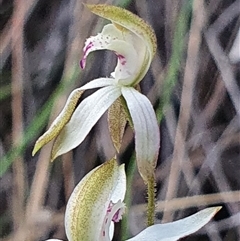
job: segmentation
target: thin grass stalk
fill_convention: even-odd
[[[155,177],[153,174],[148,180],[147,185],[147,201],[148,199],[147,206],[147,226],[151,226],[154,225],[155,213],[155,207],[156,209],[155,200],[155,188],[156,184]]]
[[[13,145],[17,146],[21,139],[23,134],[23,46],[24,42],[23,38],[23,34],[24,16],[19,15],[19,11],[24,3],[20,0],[14,0],[14,8],[12,25],[12,29],[17,26],[18,26],[17,30],[14,34],[12,31],[12,83],[12,100],[11,104],[12,110],[12,131]],[[22,235],[23,235],[20,231],[24,214],[25,184],[25,176],[24,161],[22,156],[18,155],[14,160],[13,171],[13,183],[12,202],[12,206],[13,226],[15,234],[12,240],[22,239]]]

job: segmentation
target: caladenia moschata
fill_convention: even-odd
[[[33,155],[43,146],[54,139],[51,157],[52,161],[60,155],[71,150],[80,144],[103,114],[108,110],[108,124],[112,140],[117,152],[119,152],[126,123],[129,122],[135,133],[135,146],[137,163],[139,172],[148,187],[148,227],[129,241],[154,241],[158,240],[170,241],[177,240],[196,231],[208,222],[220,208],[208,208],[182,220],[166,224],[159,224],[153,225],[155,207],[154,198],[154,188],[155,182],[154,173],[158,156],[160,139],[159,128],[154,110],[148,98],[139,92],[138,85],[147,72],[156,51],[156,37],[151,27],[140,18],[128,11],[115,6],[101,5],[85,5],[94,13],[112,22],[103,27],[102,32],[87,39],[83,51],[83,57],[79,64],[84,69],[89,53],[104,49],[113,51],[117,58],[117,64],[114,71],[109,77],[96,79],[72,91],[62,111],[49,128],[37,141],[33,151]],[[126,179],[124,165],[118,166],[116,160],[113,159],[96,168],[87,174],[75,188],[68,202],[65,217],[65,224],[66,234],[69,241],[112,241],[114,230],[114,223],[120,221],[126,207],[123,202],[126,190]],[[93,94],[86,98],[78,105],[78,101],[85,90],[99,88]]]
[[[136,90],[138,84],[143,78],[148,70],[156,50],[156,38],[154,32],[150,26],[137,16],[126,10],[118,7],[105,5],[85,5],[94,13],[113,22],[104,26],[101,33],[87,39],[83,50],[83,57],[80,63],[81,67],[85,67],[88,54],[94,51],[104,49],[113,51],[117,57],[117,65],[113,73],[107,78],[98,78],[75,90],[71,93],[63,110],[51,125],[48,131],[41,136],[37,141],[33,151],[33,155],[44,145],[53,139],[55,139],[52,151],[52,160],[58,156],[65,153],[79,145],[85,138],[92,128],[104,113],[108,110],[109,117],[108,120],[110,132],[116,150],[119,151],[125,126],[128,120],[133,127],[135,134],[135,146],[137,163],[140,174],[146,183],[153,177],[158,155],[160,138],[158,124],[154,110],[148,98]],[[77,106],[78,101],[83,92],[87,89],[101,88],[86,98]]]
[[[117,161],[113,159],[108,161],[89,172],[78,184],[75,188],[70,197],[66,208],[65,219],[65,229],[68,241],[111,241],[114,233],[114,224],[121,220],[122,216],[125,211],[125,206],[123,202],[126,190],[126,177],[124,167],[124,165],[118,166]],[[147,228],[134,237],[127,240],[130,241],[174,241],[191,234],[195,232],[205,225],[218,211],[221,207],[214,207],[210,208],[207,208],[191,216],[174,222],[163,224],[156,224]],[[48,241],[56,241],[60,239],[50,239]]]

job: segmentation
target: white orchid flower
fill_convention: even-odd
[[[111,241],[114,233],[114,223],[120,221],[124,212],[125,208],[123,201],[126,190],[126,178],[124,169],[124,165],[118,166],[117,162],[113,159],[92,170],[83,178],[75,188],[69,199],[66,209],[65,218],[65,228],[68,241]],[[184,219],[175,222],[164,224],[157,224],[147,228],[134,237],[126,241],[175,241],[198,230],[210,220],[220,208],[216,207],[217,208],[208,208]],[[50,239],[48,241],[56,241],[60,239]]]
[[[126,118],[117,116],[117,112],[123,105],[130,117],[135,133],[135,144],[137,164],[141,175],[146,182],[153,174],[157,160],[160,140],[158,124],[154,110],[148,98],[135,89],[136,85],[142,80],[148,70],[156,50],[156,37],[151,27],[140,18],[127,10],[118,7],[105,5],[86,5],[92,12],[112,22],[104,27],[101,33],[87,39],[84,48],[84,56],[80,63],[81,67],[84,68],[88,54],[93,51],[106,49],[113,51],[116,55],[118,60],[116,68],[109,78],[102,78],[96,79],[77,89],[72,92],[63,110],[59,115],[45,134],[39,138],[34,147],[33,155],[44,145],[56,137],[52,152],[52,159],[71,150],[80,144],[103,114],[110,108],[112,110],[109,120],[110,132],[115,146],[117,150],[119,149],[125,125]],[[86,90],[96,88],[101,88],[85,99],[76,107],[78,101],[83,92]],[[123,104],[119,104],[119,96]]]

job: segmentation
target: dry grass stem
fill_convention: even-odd
[[[188,127],[191,116],[190,114],[192,106],[192,102],[195,85],[196,77],[198,70],[198,63],[199,53],[201,41],[201,32],[204,26],[205,12],[203,2],[194,1],[193,14],[193,19],[190,31],[185,72],[184,77],[182,93],[180,111],[176,132],[173,156],[172,160],[172,164],[169,176],[169,181],[167,189],[166,198],[166,203],[175,196],[177,191],[177,186],[176,186],[179,182],[179,176],[181,172],[181,167],[183,160],[187,158],[186,152],[185,143],[188,131]],[[172,213],[166,212],[163,217],[164,222],[168,221],[172,221]]]

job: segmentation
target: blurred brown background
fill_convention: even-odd
[[[207,206],[222,205],[223,208],[211,223],[192,236],[184,239],[190,241],[236,241],[240,240],[240,59],[240,42],[237,38],[240,26],[240,0],[199,0],[191,1],[161,0],[85,0],[84,3],[106,3],[125,7],[147,21],[155,30],[158,42],[158,52],[147,75],[141,83],[142,92],[148,96],[154,105],[161,123],[161,146],[158,166],[156,171],[157,185],[157,209],[156,222],[165,222],[181,218]],[[49,163],[51,144],[47,145],[33,158],[31,153],[34,143],[61,110],[71,90],[97,77],[109,76],[114,68],[116,61],[114,54],[107,51],[99,51],[89,56],[86,69],[82,72],[79,67],[79,61],[82,56],[82,50],[86,38],[99,32],[106,21],[90,13],[83,5],[81,0],[0,0],[0,175],[0,240],[5,241],[15,240],[38,241],[53,237],[66,240],[63,221],[66,202],[76,183],[90,170],[114,155],[114,149],[110,139],[105,115],[98,123],[80,146],[73,151],[59,158],[53,164]],[[129,223],[128,228],[131,237],[145,227],[145,211],[146,193],[144,184],[136,170],[132,185],[132,208],[128,209]],[[118,161],[128,164],[134,149],[133,132],[127,127]],[[118,224],[114,241],[120,240],[120,226]],[[92,92],[86,92],[85,96]]]

